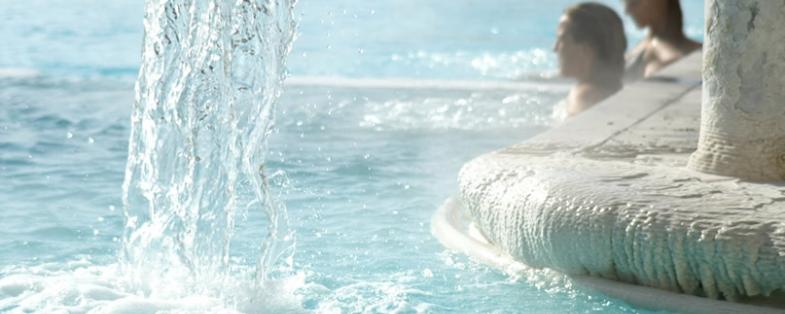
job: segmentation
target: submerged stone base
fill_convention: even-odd
[[[545,267],[576,275],[589,275],[718,299],[741,300],[785,291],[785,186],[744,182],[730,178],[706,175],[688,170],[686,164],[697,143],[700,114],[700,54],[695,54],[663,72],[660,78],[631,85],[614,97],[555,129],[524,143],[482,156],[465,165],[460,174],[460,194],[463,205],[484,237],[500,250],[533,267]]]
[[[553,285],[593,290],[621,300],[636,307],[661,311],[696,314],[715,314],[726,313],[765,314],[782,313],[785,308],[785,297],[747,300],[746,304],[711,299],[644,286],[624,283],[616,280],[610,280],[588,275],[575,275],[567,276],[548,269],[536,269],[522,263],[492,244],[478,232],[473,222],[467,216],[460,201],[449,199],[437,210],[432,219],[432,233],[448,248],[466,254],[476,261],[504,271],[512,276],[532,282],[539,287],[546,289]]]

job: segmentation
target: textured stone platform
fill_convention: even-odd
[[[741,300],[781,293],[785,288],[785,185],[752,183],[690,171],[685,167],[690,154],[697,147],[701,94],[700,71],[701,55],[695,54],[661,72],[659,78],[630,85],[617,95],[555,129],[523,143],[481,156],[465,165],[460,174],[460,200],[479,230],[495,247],[530,266],[551,268],[571,275],[588,275],[717,299]]]

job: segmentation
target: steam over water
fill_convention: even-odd
[[[230,265],[229,250],[237,219],[247,210],[264,210],[269,220],[268,237],[261,246],[262,256],[255,271],[258,285],[267,279],[269,267],[283,255],[291,255],[286,210],[270,199],[264,167],[267,137],[271,131],[273,107],[280,93],[284,70],[284,62],[293,38],[294,25],[292,0],[214,0],[210,1],[156,0],[145,3],[143,62],[137,82],[128,160],[123,188],[126,225],[123,238],[122,267],[134,287],[150,295],[172,294],[171,282],[186,282],[183,286],[208,292],[227,282]]]

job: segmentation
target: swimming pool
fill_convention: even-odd
[[[429,218],[444,199],[454,194],[457,172],[464,162],[477,155],[527,138],[550,127],[550,107],[564,95],[565,84],[551,79],[555,64],[550,52],[553,22],[567,1],[554,1],[545,6],[535,2],[501,1],[490,2],[354,1],[303,1],[299,2],[300,33],[289,62],[292,77],[318,77],[311,80],[292,80],[278,106],[276,130],[271,139],[268,161],[274,189],[286,203],[296,238],[295,275],[270,290],[266,305],[253,308],[263,312],[310,310],[337,312],[643,312],[595,293],[571,288],[566,279],[543,272],[518,280],[446,251],[430,234]],[[219,301],[204,302],[189,294],[173,300],[128,299],[133,293],[115,285],[118,240],[122,232],[121,186],[127,154],[130,107],[141,39],[141,3],[85,1],[55,3],[32,1],[9,3],[1,37],[9,44],[0,50],[0,66],[31,69],[0,80],[0,311],[88,312],[124,298],[123,309],[138,312],[160,309],[187,311],[230,310],[236,305]],[[533,84],[523,90],[474,90],[468,86],[425,90],[393,84],[373,87],[321,84],[319,76],[483,80],[522,78]],[[253,263],[264,225],[260,213],[250,212],[233,244],[233,257],[242,265]],[[702,28],[702,1],[685,1],[692,35]]]

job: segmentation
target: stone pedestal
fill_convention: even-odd
[[[693,170],[756,181],[785,181],[785,2],[766,0],[706,0],[706,35],[704,47],[702,118],[698,150],[690,157],[689,166]]]
[[[732,177],[711,175],[687,169],[688,160],[697,145],[702,104],[700,56],[695,54],[680,61],[657,74],[672,80],[645,80],[628,86],[614,96],[558,127],[519,144],[481,156],[464,165],[459,176],[460,204],[476,230],[494,250],[509,255],[511,259],[534,268],[547,268],[574,276],[590,276],[714,299],[745,301],[760,298],[766,302],[784,300],[779,293],[785,289],[785,185],[742,181]],[[508,266],[493,255],[483,253],[482,259],[504,268]],[[447,234],[446,238],[452,246],[458,240]],[[785,310],[785,302],[781,302],[776,311]],[[477,250],[461,246],[472,255]],[[437,223],[435,229],[441,230],[445,224]],[[754,313],[744,309],[733,313]]]

